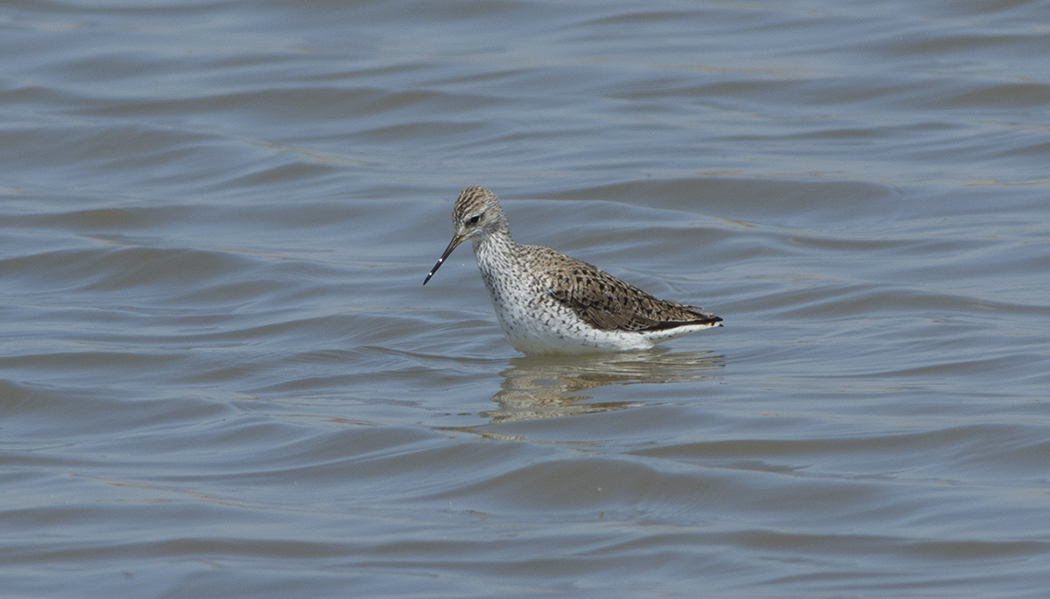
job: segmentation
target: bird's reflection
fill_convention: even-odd
[[[579,393],[595,388],[612,384],[660,383],[698,381],[710,376],[712,369],[724,366],[724,356],[709,352],[685,353],[652,350],[643,352],[573,356],[530,356],[511,359],[511,367],[501,373],[504,379],[500,391],[491,398],[498,405],[495,410],[480,412],[480,416],[494,423],[577,415],[623,409],[630,406],[631,402],[580,403],[592,397]]]

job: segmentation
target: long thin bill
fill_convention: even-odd
[[[423,285],[425,285],[437,271],[446,259],[454,250],[462,242],[463,238],[455,235],[435,265],[424,280]]]

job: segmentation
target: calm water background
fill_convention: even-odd
[[[1050,3],[1015,0],[713,2],[541,1],[74,2],[25,0],[0,6],[0,582],[3,597],[988,597],[1044,597],[1050,581]],[[518,241],[554,246],[670,299],[698,303],[725,318],[725,328],[680,339],[649,353],[566,359],[522,358],[504,342],[468,248],[459,249],[426,289],[420,283],[451,235],[450,203],[470,183],[500,193]]]

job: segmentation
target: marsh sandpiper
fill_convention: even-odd
[[[465,240],[471,240],[479,268],[495,308],[497,318],[511,346],[526,354],[575,353],[650,349],[654,344],[704,329],[721,326],[722,319],[696,306],[659,299],[591,265],[542,246],[521,245],[513,241],[506,218],[496,195],[485,188],[474,186],[462,190],[453,208],[454,236],[422,284],[427,283],[451,253]]]

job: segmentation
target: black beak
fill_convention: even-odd
[[[423,285],[425,285],[437,271],[446,259],[465,238],[457,235],[453,237],[449,244],[435,265],[424,280]]]

